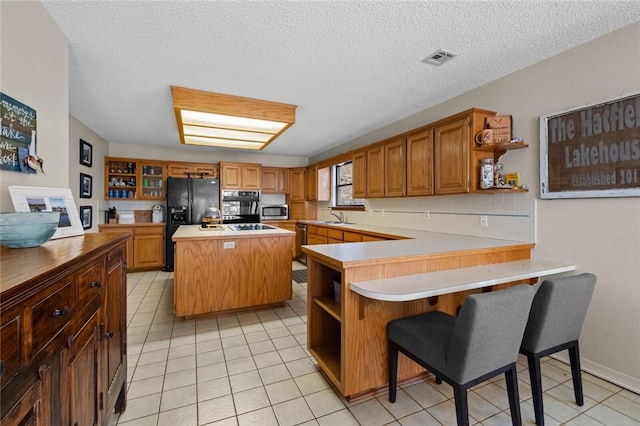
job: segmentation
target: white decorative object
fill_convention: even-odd
[[[84,234],[83,226],[70,189],[66,188],[29,187],[25,186],[9,186],[9,191],[11,196],[15,211],[22,212],[60,211],[60,218],[57,230],[51,239],[80,235]]]

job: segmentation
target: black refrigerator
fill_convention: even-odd
[[[173,271],[174,263],[174,244],[171,239],[177,228],[181,225],[187,225],[200,224],[205,212],[211,205],[215,205],[219,210],[220,206],[220,193],[219,180],[212,178],[176,178],[168,177],[166,186],[167,194],[167,203],[166,207],[167,217],[167,226],[165,250],[165,271]]]

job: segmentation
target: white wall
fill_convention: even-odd
[[[455,210],[437,218],[437,226],[432,226],[429,221],[412,214],[385,214],[389,221],[400,226],[476,235],[486,232],[490,235],[519,240],[524,238],[537,243],[532,256],[577,264],[577,272],[589,271],[598,275],[598,283],[586,320],[580,342],[584,368],[640,393],[640,261],[640,197],[554,200],[539,200],[539,116],[621,95],[640,88],[640,22],[629,26],[467,93],[326,153],[310,159],[311,163],[347,150],[368,144],[473,107],[485,108],[514,116],[513,134],[524,138],[531,148],[509,152],[504,158],[505,171],[520,171],[522,182],[530,187],[529,195],[513,194],[501,196],[472,195],[449,197],[420,197],[416,200],[369,200],[369,207],[375,210]],[[385,219],[378,213],[349,213],[346,217],[357,222],[379,222]],[[489,231],[482,231],[479,227],[478,214],[489,214]],[[317,216],[325,218],[328,213],[323,203]],[[511,219],[505,216],[513,212],[524,217]]]
[[[44,161],[43,167],[46,174],[27,174],[4,170],[0,171],[0,211],[14,211],[7,187],[13,185],[66,188],[70,188],[68,165],[68,118],[69,92],[68,75],[69,51],[67,39],[51,18],[40,2],[28,1],[0,1],[0,91],[36,110],[37,118],[37,153]]]
[[[70,185],[77,207],[84,206],[92,206],[93,210],[92,227],[84,231],[87,232],[98,232],[98,224],[103,223],[103,213],[106,208],[106,204],[104,200],[104,157],[108,155],[109,143],[102,138],[74,117],[69,115],[69,175]],[[92,176],[92,198],[79,198],[80,180],[80,172]],[[88,167],[79,163],[80,149],[80,138],[92,146],[92,166]]]

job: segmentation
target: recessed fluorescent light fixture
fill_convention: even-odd
[[[175,114],[181,143],[199,145],[241,149],[260,150],[264,148],[295,123],[295,111],[297,107],[293,105],[184,88],[175,86],[171,86]]]
[[[444,49],[440,49],[435,52],[426,58],[422,60],[422,62],[436,66],[439,66],[443,64],[456,57],[457,54],[443,50]]]

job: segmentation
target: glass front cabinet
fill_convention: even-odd
[[[161,200],[165,198],[164,181],[164,164],[160,162],[144,161],[122,158],[105,157],[105,199],[154,200]]]

